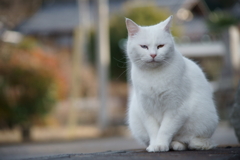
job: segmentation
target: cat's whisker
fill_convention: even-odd
[[[122,61],[117,59],[113,57],[113,59],[117,61],[118,62],[126,64],[128,63],[126,61]],[[122,59],[124,59],[123,57]]]
[[[116,79],[117,80],[125,73],[128,71],[128,68],[120,74]]]
[[[140,59],[133,62],[136,64],[140,64],[142,60]]]
[[[113,59],[117,61],[118,62],[122,63],[121,67],[118,63],[117,66],[120,68],[126,68],[127,61],[126,63],[126,61],[122,61],[117,59],[113,57]],[[123,57],[122,59],[124,59]]]
[[[177,68],[178,69],[180,68],[175,65],[169,62],[164,59],[161,61],[163,61],[169,64],[170,65],[171,65]]]
[[[119,64],[116,65],[120,68],[126,68],[126,66],[124,65],[120,66]]]

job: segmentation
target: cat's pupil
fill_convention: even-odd
[[[159,45],[158,44],[157,49],[164,47],[163,46],[165,45],[163,44]]]
[[[144,45],[140,45],[142,48],[147,49],[148,49],[148,46]]]

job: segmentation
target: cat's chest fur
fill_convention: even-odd
[[[174,93],[176,83],[174,79],[172,79],[172,76],[166,73],[166,71],[157,70],[155,71],[148,71],[146,72],[133,68],[132,73],[132,77],[133,85],[136,95],[138,98],[140,103],[139,104],[144,110],[150,114],[156,114],[158,115],[164,111],[170,104],[172,102],[176,92]]]
[[[142,70],[138,68],[133,66],[132,68],[131,75],[132,73],[131,78],[132,80],[134,85],[138,88],[145,91],[150,91],[154,93],[159,91],[160,90],[164,88],[167,88],[166,84],[169,79],[169,75],[165,73],[167,71],[162,71],[161,69],[149,70]]]

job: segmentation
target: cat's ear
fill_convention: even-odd
[[[128,31],[128,35],[130,36],[134,36],[135,34],[139,32],[140,28],[136,23],[131,20],[127,18],[126,18],[125,22],[126,20],[126,26]]]
[[[164,25],[164,30],[170,33],[171,32],[170,28],[171,30],[172,18],[173,17],[171,14],[171,16],[166,19],[166,20],[162,22],[163,27]]]

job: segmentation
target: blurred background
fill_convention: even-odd
[[[152,25],[164,20],[170,15],[174,16],[172,31],[177,47],[182,54],[198,63],[203,69],[214,90],[215,99],[221,121],[213,137],[221,145],[239,144],[230,121],[232,109],[240,77],[240,0],[149,0],[30,0],[0,0],[0,158],[6,159],[66,153],[81,153],[125,149],[139,148],[143,147],[132,139],[126,125],[126,118],[128,90],[127,79],[128,75],[126,57],[124,52],[127,35],[125,24],[125,17],[130,18],[140,25]]]

